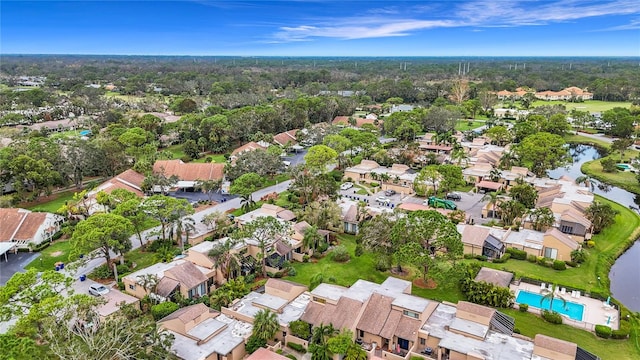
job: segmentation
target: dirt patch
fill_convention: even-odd
[[[432,279],[427,279],[426,281],[422,278],[418,278],[413,281],[414,285],[420,288],[427,289],[433,289],[437,288],[437,283]]]
[[[58,257],[64,254],[63,251],[57,250],[59,251],[56,251],[50,254],[51,257]]]
[[[403,269],[402,271],[398,271],[397,267],[392,267],[390,270],[391,273],[400,277],[405,277],[409,275],[409,272]]]
[[[210,208],[218,204],[217,202],[213,202],[210,204],[198,204],[200,205],[196,208],[194,208],[195,212],[200,212]]]

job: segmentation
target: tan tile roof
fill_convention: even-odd
[[[245,360],[288,360],[290,359],[282,355],[280,355],[265,348],[258,348],[254,353],[248,356]]]
[[[462,235],[461,240],[463,244],[468,244],[482,247],[486,239],[490,233],[490,229],[486,227],[478,226],[468,225],[464,227]]]
[[[572,208],[568,208],[561,214],[560,219],[563,220],[577,223],[582,225],[587,228],[587,229],[591,227],[592,223],[589,219],[588,219],[581,213],[579,211]]]
[[[114,177],[119,181],[128,184],[134,185],[137,189],[141,189],[143,181],[144,181],[145,177],[144,175],[135,171],[131,169],[129,169]]]
[[[480,316],[489,318],[493,316],[496,310],[489,307],[484,306],[465,301],[459,301],[457,305],[457,310],[472,313]]]
[[[187,289],[191,289],[203,282],[207,281],[207,277],[192,263],[188,261],[185,262],[172,268],[164,272],[165,277],[168,277],[178,281],[183,286]]]
[[[322,324],[332,324],[336,329],[351,328],[357,319],[359,313],[363,305],[363,303],[357,300],[342,296],[335,305],[331,304],[321,304],[311,301],[307,306],[304,313],[300,319],[315,326]]]
[[[569,355],[574,357],[577,352],[577,344],[543,335],[541,334],[537,334],[534,339],[534,344],[537,348],[537,346],[555,351],[564,354]]]
[[[306,288],[305,286],[289,281],[285,280],[270,278],[266,281],[265,287],[273,288],[279,290],[289,293],[293,290],[304,288]]]
[[[17,208],[0,208],[0,241],[25,240],[31,240],[37,233],[38,228],[42,225],[49,213],[32,212],[28,210]]]
[[[374,293],[371,296],[357,326],[358,329],[377,335],[381,333],[384,327],[386,321],[391,311],[391,305],[394,299],[380,294]]]
[[[262,150],[266,149],[266,148],[255,142],[250,142],[248,143],[243,145],[239,147],[232,151],[231,155],[236,155],[243,152],[247,151]]]
[[[291,130],[274,135],[274,142],[275,142],[282,146],[286,146],[288,144],[297,144],[297,140],[296,135],[298,129],[293,129],[295,130]]]
[[[312,226],[307,222],[305,221],[301,221],[293,225],[293,230],[301,234],[304,234],[305,230]]]
[[[550,228],[545,234],[545,236],[549,235],[557,239],[565,245],[571,249],[574,250],[578,249],[579,245],[578,243],[567,235],[559,231],[558,229],[554,228]]]
[[[218,314],[218,312],[202,303],[191,305],[178,310],[158,321],[163,322],[175,319],[179,319],[183,323],[187,323],[196,319],[203,314],[209,313]]]
[[[47,216],[47,213],[30,212],[20,226],[14,237],[15,240],[31,240],[36,236],[38,228],[42,225],[45,220]]]
[[[296,219],[296,215],[290,210],[284,209],[286,210],[282,210],[277,213],[277,217],[286,221],[291,221],[295,219]]]
[[[153,167],[153,172],[157,174],[164,173],[165,176],[169,177],[175,175],[181,180],[185,181],[208,180],[219,180],[223,179],[224,173],[224,164],[220,163],[185,163],[180,160],[157,160]]]
[[[323,315],[325,306],[321,304],[311,301],[306,307],[300,319],[306,322],[315,326],[320,324],[322,322],[318,320],[321,319]]]
[[[276,251],[279,255],[283,256],[291,252],[292,248],[287,242],[282,240],[283,239],[279,239],[274,243]]]
[[[181,284],[176,280],[171,278],[165,277],[163,277],[158,283],[155,293],[163,297],[167,297]]]

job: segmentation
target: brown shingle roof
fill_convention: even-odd
[[[277,213],[277,217],[286,221],[291,221],[295,219],[296,219],[296,215],[290,210],[285,209],[285,210],[280,211]]]
[[[207,277],[192,263],[186,260],[185,262],[170,269],[165,272],[165,277],[168,277],[178,281],[179,283],[187,289],[191,289],[196,286],[203,282],[207,281]]]
[[[401,312],[397,310],[391,310],[389,314],[385,321],[383,326],[379,333],[381,337],[389,339],[393,337],[400,321],[403,316]]]
[[[463,231],[461,240],[463,244],[468,244],[482,247],[486,239],[490,233],[490,229],[486,227],[478,226],[466,225]]]
[[[158,322],[163,322],[175,319],[179,319],[183,323],[187,323],[194,320],[203,314],[208,313],[213,313],[217,315],[219,313],[202,303],[198,303],[190,306],[185,307],[174,312],[163,318]]]
[[[163,297],[169,297],[171,294],[180,284],[178,281],[171,278],[165,277],[163,277],[158,283],[155,293]]]
[[[482,281],[493,284],[499,286],[508,288],[511,281],[513,277],[513,274],[509,272],[498,270],[482,267],[475,278],[475,281],[478,282]]]
[[[459,301],[457,305],[457,310],[463,311],[475,314],[480,316],[489,318],[493,316],[496,310],[489,307],[484,306],[465,301]]]
[[[274,135],[274,142],[275,142],[282,146],[286,146],[288,144],[297,144],[297,140],[296,135],[298,129],[294,129],[289,131],[280,133],[276,135]]]
[[[547,349],[549,349],[566,355],[575,356],[577,349],[577,344],[554,338],[541,334],[537,334],[534,339],[534,345]]]
[[[290,293],[293,289],[303,287],[305,287],[299,284],[298,284],[285,280],[270,278],[266,281],[265,287],[271,288],[283,291],[284,292]]]
[[[239,147],[232,151],[231,155],[236,155],[243,152],[248,151],[260,150],[264,150],[266,148],[255,142],[250,142],[248,143],[243,145]]]
[[[131,169],[129,169],[115,177],[118,181],[122,182],[128,185],[132,185],[136,188],[140,190],[145,177],[143,174],[137,172]]]
[[[414,339],[418,330],[421,326],[421,320],[415,319],[405,316],[401,316],[400,320],[393,335],[406,339]]]
[[[590,220],[586,218],[586,217],[576,210],[572,208],[567,208],[561,215],[560,219],[563,220],[577,223],[583,225],[586,229],[590,228],[592,224]]]
[[[14,233],[18,228],[24,217],[26,217],[28,210],[21,209],[15,208],[0,208],[0,224],[3,224],[0,227],[0,241],[10,241]]]
[[[391,305],[394,299],[380,294],[374,293],[371,296],[357,326],[358,329],[377,335],[380,334],[391,311]]]
[[[312,301],[307,306],[304,313],[300,319],[315,326],[322,324],[332,324],[336,329],[351,328],[357,319],[359,313],[363,305],[363,303],[357,300],[342,296],[338,301],[336,305],[330,304],[320,304]]]
[[[31,240],[36,234],[38,229],[43,223],[47,217],[47,213],[31,212],[27,214],[26,219],[22,223],[17,231],[14,236],[14,240]]]
[[[545,236],[548,235],[552,236],[557,239],[565,245],[571,249],[574,250],[578,249],[579,245],[578,243],[567,235],[559,231],[558,229],[554,228],[550,228],[545,234]]]
[[[153,172],[157,174],[164,173],[165,176],[169,177],[175,175],[181,180],[187,181],[206,180],[218,180],[223,179],[224,171],[224,164],[220,163],[185,163],[180,160],[157,160],[153,167]]]
[[[351,205],[343,217],[343,221],[350,223],[357,223],[357,214],[358,210],[356,205]]]

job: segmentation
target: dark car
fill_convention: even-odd
[[[461,200],[461,195],[457,193],[449,193],[446,195],[446,199],[451,200],[457,201]]]
[[[396,194],[396,191],[394,190],[391,189],[387,190],[384,192],[386,196],[391,196]]]

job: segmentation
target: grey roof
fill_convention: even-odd
[[[251,335],[252,325],[247,323],[232,319],[224,315],[220,315],[216,319],[217,322],[224,324],[226,328],[204,343],[198,344],[198,341],[172,331],[169,331],[175,338],[171,348],[181,359],[188,360],[202,360],[215,353],[225,356],[238,346],[243,346],[245,339]]]
[[[429,300],[415,296],[404,294],[395,295],[395,299],[392,303],[392,305],[401,307],[415,312],[422,313],[427,307],[430,302]]]
[[[475,281],[479,282],[482,281],[490,283],[499,286],[508,288],[514,275],[510,272],[498,270],[482,267],[475,278]]]
[[[506,360],[531,359],[533,351],[533,343],[529,341],[494,332],[490,332],[484,340],[479,340],[447,331],[446,337],[440,341],[439,346],[445,348],[450,349],[463,354],[476,354],[481,355],[484,360]]]
[[[255,292],[251,292],[233,305],[232,309],[246,316],[253,318],[255,315],[261,308],[254,305],[254,302],[265,307],[270,307],[267,305],[263,305],[262,303],[274,306],[281,304],[286,305],[282,308],[282,312],[277,314],[278,318],[280,324],[285,325],[292,321],[298,320],[302,315],[303,311],[310,299],[308,295],[304,294],[300,295],[296,298],[287,304],[287,300],[270,295],[262,294]]]
[[[268,308],[272,310],[276,311],[283,307],[283,306],[287,304],[288,300],[275,296],[264,293],[257,298],[253,300],[253,304]]]
[[[197,338],[203,340],[210,336],[221,329],[227,325],[213,318],[209,318],[187,331],[187,334]]]
[[[483,325],[479,323],[455,317],[453,320],[450,325],[449,324],[450,329],[469,334],[477,337],[484,338],[488,332],[489,328],[487,325]]]
[[[346,288],[340,286],[328,284],[326,283],[322,283],[315,288],[311,291],[311,295],[317,296],[322,298],[329,299],[334,301],[338,301],[342,295],[346,292]]]

